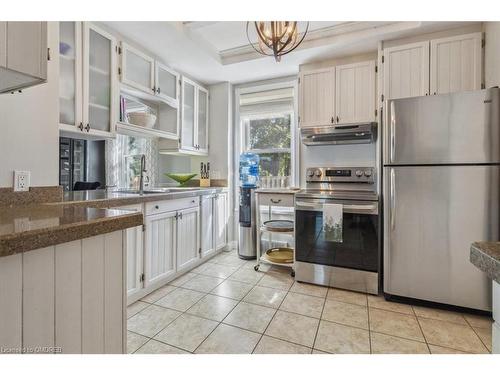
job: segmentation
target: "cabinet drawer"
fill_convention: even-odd
[[[263,193],[259,193],[258,197],[259,199],[259,204],[261,205],[290,207],[294,207],[294,194],[281,194]]]
[[[146,203],[145,208],[145,215],[152,215],[161,213],[166,212],[179,210],[193,207],[197,207],[199,204],[199,197],[184,198],[158,201]]]

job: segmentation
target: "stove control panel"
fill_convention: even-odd
[[[313,167],[307,168],[306,175],[306,182],[320,182],[331,183],[335,182],[374,183],[374,168],[370,167],[337,167],[339,168],[331,167]]]

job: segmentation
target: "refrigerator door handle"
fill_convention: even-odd
[[[395,172],[394,168],[391,168],[390,177],[390,217],[391,229],[393,230],[395,227],[395,204],[396,206],[395,197]]]
[[[395,135],[396,129],[395,125],[394,108],[394,104],[395,103],[391,102],[391,106],[390,131],[390,163],[394,162],[395,150],[396,145],[395,144],[395,139],[396,133]]]

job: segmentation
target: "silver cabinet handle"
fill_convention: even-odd
[[[391,109],[390,130],[390,141],[390,161],[392,162],[394,161],[395,151],[396,124],[394,123],[396,122],[394,114],[394,104],[395,103],[391,102]]]
[[[364,214],[378,214],[377,204],[343,204],[343,210],[345,213]],[[323,203],[312,203],[306,202],[298,201],[294,204],[296,209],[302,209],[308,211],[323,211]]]
[[[395,204],[396,206],[395,198],[396,200],[395,191],[395,172],[394,168],[391,168],[390,177],[390,217],[391,229],[395,229]]]

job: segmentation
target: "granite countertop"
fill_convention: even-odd
[[[131,211],[100,209],[67,205],[58,206],[43,204],[6,207],[0,207],[0,257],[72,241],[141,225],[143,224],[143,214]]]
[[[141,225],[143,224],[143,214],[131,211],[113,209],[109,208],[162,200],[177,199],[219,193],[228,189],[226,187],[192,188],[184,190],[177,188],[170,192],[162,192],[139,195],[139,194],[103,190],[67,192],[63,194],[61,188],[44,187],[33,188],[28,192],[20,194],[14,193],[8,188],[0,189],[0,235],[0,257],[72,241]]]
[[[116,207],[155,201],[175,199],[205,195],[219,193],[228,189],[225,187],[199,187],[197,188],[188,188],[184,191],[177,190],[173,192],[150,193],[141,195],[133,193],[126,193],[114,191],[100,190],[65,192],[61,201],[47,203],[53,205],[89,206],[103,208]]]
[[[486,273],[488,277],[499,283],[500,283],[500,242],[475,242],[471,245],[470,252],[470,259],[471,263],[481,270]]]

